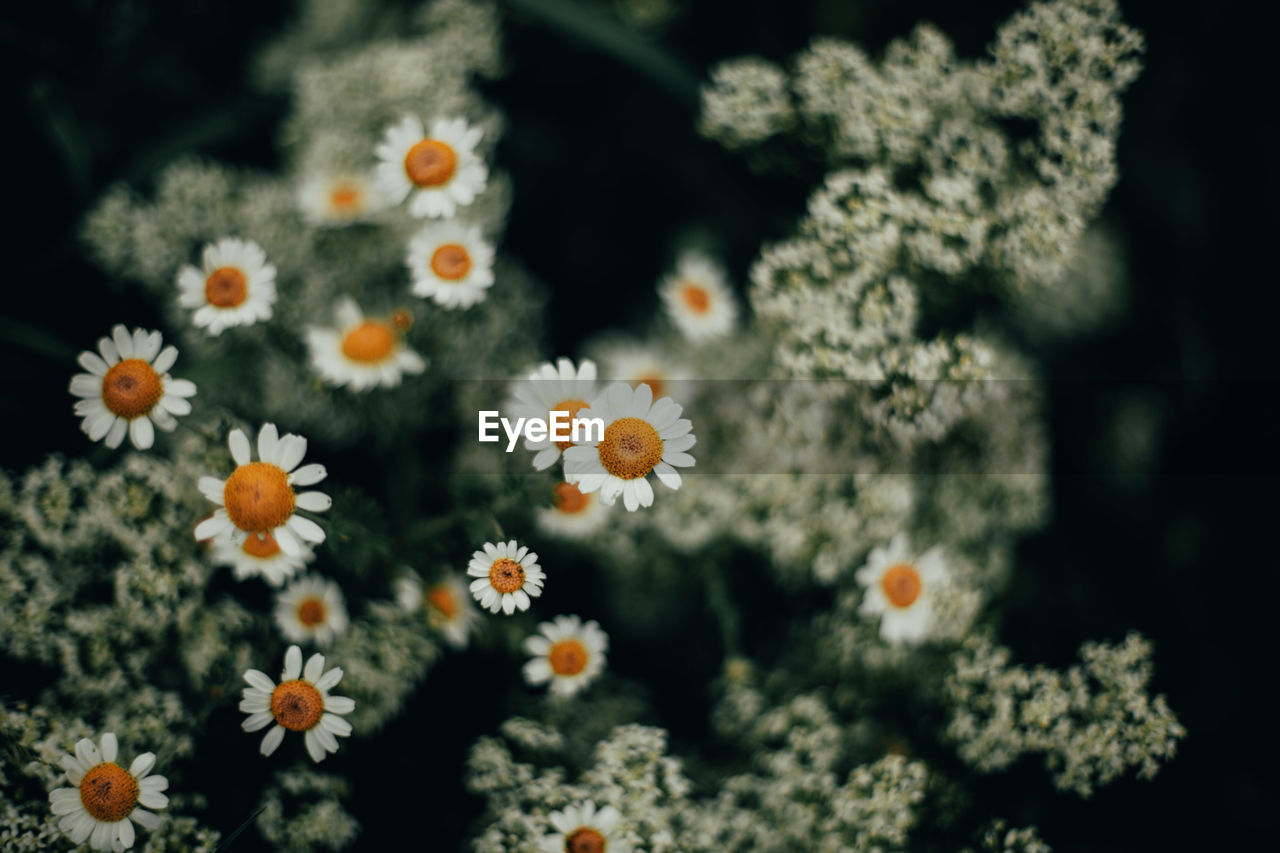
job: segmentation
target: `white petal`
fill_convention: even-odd
[[[111,425],[104,440],[104,444],[108,447],[113,449],[119,447],[129,430],[129,422],[120,418],[116,418]]]
[[[290,481],[292,485],[299,486],[310,486],[323,480],[328,475],[323,465],[314,463],[306,465],[300,467],[290,475]]]
[[[100,377],[104,376],[107,372],[109,367],[105,361],[97,354],[90,351],[82,351],[77,359],[78,363],[91,374]]]
[[[210,539],[216,536],[232,526],[228,517],[224,514],[215,514],[214,516],[199,523],[195,529],[194,538],[199,541]]]
[[[307,731],[304,738],[306,749],[313,761],[318,763],[324,759],[326,754],[316,734],[314,729]]]
[[[102,762],[101,755],[96,745],[89,738],[83,738],[75,744],[75,752],[77,757],[86,768],[91,768]]]
[[[128,849],[132,847],[136,839],[135,832],[132,822],[127,817],[116,823],[118,843],[121,849]],[[167,798],[165,798],[165,804],[167,804]],[[148,805],[146,802],[142,805]]]
[[[281,526],[272,531],[271,534],[283,552],[287,555],[293,557],[300,557],[303,552],[300,544],[294,533],[286,526]]]
[[[300,436],[290,434],[281,438],[277,452],[276,462],[286,473],[291,472],[297,467],[305,455],[307,447],[307,440]]]
[[[338,696],[328,696],[325,701],[325,710],[337,714],[343,714],[350,713],[355,708],[355,702],[353,698]]]
[[[104,762],[115,762],[118,752],[118,740],[115,734],[111,732],[107,732],[102,735],[101,742],[101,750]]]
[[[149,449],[154,443],[155,434],[154,427],[150,419],[145,415],[132,419],[129,428],[130,438],[134,446],[141,450]]]
[[[325,658],[322,654],[316,653],[308,659],[304,669],[303,676],[305,680],[315,684],[323,674]]]
[[[682,479],[680,475],[672,466],[665,462],[661,462],[654,468],[654,472],[662,483],[672,490],[678,490],[682,483]]]
[[[271,462],[275,460],[278,440],[278,432],[276,426],[272,423],[268,423],[261,426],[257,441],[258,458],[263,461]]]
[[[315,683],[316,688],[322,692],[331,689],[340,682],[344,674],[341,668],[335,667],[322,675]],[[336,699],[341,697],[329,697],[329,699]]]
[[[276,686],[274,682],[264,673],[255,669],[250,669],[245,672],[243,677],[246,682],[255,687],[268,693],[273,692]]]
[[[165,389],[167,394],[185,398],[191,397],[196,395],[197,391],[195,384],[189,380],[183,379],[173,379],[166,383]]]
[[[178,351],[175,346],[170,345],[162,350],[152,363],[152,366],[156,373],[163,375],[169,371],[176,362]]]
[[[207,499],[219,505],[224,504],[225,481],[209,476],[203,476],[199,478],[197,485],[200,491]]]
[[[70,381],[69,390],[72,394],[79,397],[101,399],[103,381],[101,377],[90,374],[76,374]]]
[[[119,352],[121,359],[133,359],[135,350],[133,339],[126,329],[124,325],[116,325],[112,330],[112,339],[118,352]]]
[[[239,429],[233,429],[229,436],[228,442],[230,451],[237,466],[249,464],[251,460],[251,451],[249,442],[244,432]]]
[[[264,737],[260,745],[260,753],[265,756],[270,756],[279,746],[283,739],[286,730],[281,725],[276,725],[270,729]]]
[[[300,676],[302,669],[302,656],[300,647],[292,644],[286,652],[284,668],[282,672],[282,681],[290,681],[295,680]]]
[[[321,543],[325,541],[326,535],[323,529],[316,523],[302,516],[295,514],[288,519],[287,524],[289,529],[303,539],[312,543]]]
[[[159,827],[160,823],[160,818],[153,813],[140,808],[136,808],[130,813],[130,818],[146,829],[153,831]]]
[[[324,493],[316,491],[299,493],[296,497],[296,505],[303,510],[314,512],[322,512],[328,510],[332,505],[332,500],[330,496]]]

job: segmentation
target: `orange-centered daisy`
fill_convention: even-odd
[[[552,693],[565,696],[572,695],[592,681],[603,671],[609,639],[594,620],[583,623],[578,616],[557,616],[553,621],[541,623],[536,634],[526,638],[525,649],[532,657],[523,668],[526,682],[533,685],[549,683]]]
[[[525,448],[536,452],[532,463],[537,470],[544,470],[554,464],[565,450],[573,446],[573,441],[563,439],[564,431],[581,412],[590,407],[587,402],[596,395],[596,364],[589,360],[583,360],[577,368],[569,358],[559,358],[556,363],[544,362],[523,379],[513,384],[510,399],[503,406],[503,415],[513,420],[520,418],[545,420],[550,425],[552,412],[568,412],[566,421],[562,415],[558,421],[562,440],[553,440],[550,435],[543,439],[533,440],[526,437],[524,442]]]
[[[463,279],[471,269],[472,264],[470,256],[465,246],[455,243],[441,245],[432,253],[430,264],[431,269],[439,278],[451,281],[455,281]]]
[[[417,116],[406,116],[398,123],[386,129],[383,141],[375,150],[380,161],[376,173],[377,186],[392,204],[410,197],[410,213],[416,217],[453,218],[458,206],[471,204],[486,187],[488,174],[487,168],[474,151],[482,136],[482,129],[470,127],[463,119],[444,119],[433,121],[429,133]]]
[[[414,295],[430,299],[444,308],[466,308],[483,300],[494,281],[494,248],[483,237],[479,228],[449,220],[428,225],[411,239],[406,261],[412,281],[411,290]]]
[[[366,316],[352,298],[344,297],[335,306],[336,328],[309,327],[305,333],[313,368],[330,384],[347,387],[354,391],[362,391],[377,387],[393,387],[399,384],[404,374],[417,374],[425,370],[425,361],[402,341],[401,330],[410,327],[412,318],[406,312],[394,314],[388,319]]]
[[[384,361],[393,353],[398,341],[396,331],[388,324],[367,320],[346,333],[342,340],[342,352],[347,358],[366,363],[374,363]]]
[[[342,669],[324,670],[325,656],[316,653],[308,660],[304,671],[300,647],[295,645],[288,648],[279,686],[261,671],[251,669],[245,672],[244,679],[250,686],[245,688],[239,709],[248,715],[241,727],[248,733],[272,726],[261,742],[260,752],[267,757],[278,748],[287,731],[303,732],[306,749],[313,760],[317,762],[338,749],[337,737],[349,736],[352,730],[350,724],[340,716],[354,711],[355,703],[351,698],[330,695],[328,691],[338,684],[342,677]]]
[[[711,303],[711,298],[705,288],[695,283],[686,282],[681,289],[680,294],[687,308],[697,314],[703,314],[707,312]]]
[[[708,257],[696,252],[685,252],[678,261],[676,272],[666,277],[658,288],[668,316],[685,337],[698,341],[726,335],[734,329],[737,315],[737,306],[723,269]]]
[[[468,566],[468,575],[478,579],[471,582],[471,592],[481,605],[495,614],[500,609],[509,615],[517,609],[526,610],[530,605],[530,598],[540,596],[545,575],[537,563],[537,554],[529,551],[528,546],[519,546],[515,540],[501,543],[485,543],[483,550],[474,552]]]
[[[865,565],[857,570],[854,577],[866,590],[858,613],[869,618],[880,617],[880,637],[890,642],[918,643],[928,636],[932,621],[932,602],[935,592],[947,583],[950,572],[940,547],[935,547],[918,556],[914,555],[905,534],[899,534],[888,545],[873,547]]]
[[[153,445],[155,427],[168,431],[177,427],[176,415],[185,415],[191,411],[190,397],[197,393],[194,384],[185,380],[173,380],[166,372],[175,363],[178,352],[173,346],[162,349],[162,335],[158,332],[148,332],[139,328],[130,333],[122,324],[112,329],[112,337],[99,339],[99,353],[87,351],[80,354],[78,361],[88,372],[73,376],[68,390],[78,399],[74,407],[75,413],[83,418],[81,427],[93,441],[104,439],[108,447],[118,447],[127,433],[137,449],[147,449]]]
[[[427,587],[416,574],[409,572],[396,581],[396,598],[403,610],[410,613],[425,613],[428,622],[432,629],[440,632],[448,643],[455,648],[466,648],[472,625],[481,618],[474,606],[461,577],[455,573],[450,573],[443,579]]]
[[[267,262],[264,250],[254,242],[234,238],[224,238],[203,248],[201,268],[188,265],[182,268],[178,276],[179,304],[194,311],[192,322],[198,327],[205,328],[210,335],[219,335],[224,329],[270,319],[276,297],[276,268]]]
[[[294,581],[278,595],[275,616],[282,633],[290,640],[301,643],[313,643],[319,646],[329,645],[335,637],[347,630],[348,620],[344,601],[340,588],[331,581],[316,577],[303,577]]]
[[[231,566],[236,579],[241,580],[260,575],[271,586],[280,586],[315,557],[305,542],[298,542],[300,551],[296,556],[285,553],[271,534],[250,533],[238,544],[226,535],[215,539],[211,545],[215,564]]]
[[[237,467],[224,482],[212,477],[201,477],[197,484],[204,495],[220,507],[212,517],[200,523],[194,532],[198,541],[229,532],[238,545],[246,536],[269,534],[282,551],[294,557],[302,554],[301,540],[315,543],[324,542],[325,532],[313,521],[298,514],[296,510],[320,512],[330,508],[331,498],[320,492],[295,493],[294,487],[315,484],[327,475],[322,465],[298,466],[306,452],[306,439],[290,434],[279,436],[274,424],[265,424],[260,430],[257,444],[260,461],[252,462],[249,440],[240,429],[231,430],[228,445]]]
[[[683,408],[666,397],[653,402],[650,386],[639,384],[634,389],[624,382],[615,382],[594,400],[590,408],[580,413],[579,418],[600,418],[605,424],[603,438],[564,450],[566,480],[576,485],[585,494],[598,491],[603,502],[612,505],[620,495],[628,512],[651,505],[655,496],[646,475],[652,471],[667,488],[678,489],[682,482],[676,467],[691,467],[695,461],[687,452],[695,443],[690,420],[679,418]]]
[[[544,851],[563,851],[567,853],[629,853],[630,848],[626,847],[616,833],[621,814],[613,806],[605,806],[597,811],[595,801],[587,800],[578,805],[572,805],[550,814],[549,819],[556,832],[543,838],[539,846]]]
[[[92,849],[120,851],[132,848],[136,838],[134,822],[152,831],[160,825],[160,818],[151,809],[164,809],[168,804],[168,798],[163,792],[169,785],[164,776],[149,775],[156,757],[150,752],[138,755],[127,770],[116,762],[118,747],[116,736],[109,732],[102,735],[100,748],[87,738],[76,743],[74,755],[64,755],[60,762],[72,787],[50,791],[49,798],[53,814],[60,817],[59,827],[75,845],[87,842]]]

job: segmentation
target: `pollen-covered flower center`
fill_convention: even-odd
[[[684,286],[681,291],[681,296],[684,303],[689,310],[695,313],[704,313],[708,310],[710,303],[710,298],[705,288],[698,285],[689,283]]]
[[[562,482],[556,485],[554,492],[554,500],[557,510],[566,514],[575,514],[583,511],[588,507],[590,498],[582,493],[576,485]]]
[[[326,608],[324,602],[315,598],[306,598],[297,606],[297,617],[302,624],[310,628],[323,623],[326,618]]]
[[[606,427],[603,439],[598,446],[598,454],[603,467],[611,474],[625,480],[635,479],[645,476],[662,460],[663,443],[656,429],[649,423],[639,418],[630,417],[617,420]]]
[[[305,731],[315,727],[319,722],[324,712],[324,700],[318,689],[308,681],[300,679],[281,683],[273,691],[270,705],[272,714],[278,724],[292,731]]]
[[[428,591],[425,597],[428,604],[435,609],[447,620],[454,617],[458,609],[458,604],[452,592],[442,585],[434,587]]]
[[[264,558],[272,556],[278,553],[280,549],[274,538],[269,534],[255,534],[247,537],[242,545],[242,549],[245,553],[258,558]]]
[[[148,413],[163,396],[163,385],[155,370],[145,361],[136,358],[121,361],[110,368],[103,378],[102,395],[103,404],[114,414],[125,419],[132,419]]]
[[[330,204],[338,211],[349,214],[359,207],[362,199],[362,191],[358,186],[348,183],[339,183],[332,188],[330,194]]]
[[[579,399],[567,399],[557,403],[552,407],[551,412],[563,411],[568,413],[568,421],[571,425],[573,420],[581,409],[588,407],[588,403]],[[572,441],[556,441],[555,444],[562,451],[574,445]],[[552,422],[549,411],[548,423]]]
[[[247,279],[243,271],[235,267],[226,266],[214,270],[206,279],[206,299],[212,305],[222,308],[236,307],[243,303],[247,296]]]
[[[554,643],[547,656],[552,669],[557,675],[570,676],[581,673],[586,665],[588,657],[587,651],[581,642],[575,639],[568,639]]]
[[[138,783],[131,774],[117,764],[109,762],[99,764],[89,769],[82,778],[79,789],[81,803],[90,816],[101,822],[112,823],[123,819],[131,813],[138,803],[139,789]]]
[[[433,252],[430,262],[431,268],[435,275],[445,280],[454,281],[460,280],[468,274],[473,264],[469,253],[465,247],[459,244],[446,244],[440,246]]]
[[[889,569],[883,577],[881,582],[884,593],[891,604],[896,607],[903,608],[912,604],[918,597],[921,591],[922,585],[918,572],[912,567],[907,565],[896,565]]]
[[[511,593],[521,588],[525,579],[525,570],[518,562],[503,557],[492,564],[489,574],[491,586],[499,593]]]
[[[355,361],[366,362],[378,362],[387,358],[395,348],[397,340],[395,333],[385,324],[374,321],[366,321],[347,333],[342,341],[342,351],[345,356]]]
[[[596,830],[589,827],[582,827],[567,835],[565,849],[566,853],[605,853],[605,838]]]
[[[232,523],[242,530],[253,532],[268,532],[284,524],[295,509],[295,495],[289,484],[287,475],[279,466],[264,462],[255,462],[237,467],[227,480],[224,489],[224,506]]]
[[[414,145],[406,154],[404,165],[407,176],[414,184],[424,187],[438,186],[447,182],[454,174],[457,164],[457,156],[453,148],[444,142],[433,139],[423,139]]]

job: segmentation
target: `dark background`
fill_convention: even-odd
[[[1103,788],[1089,801],[1055,793],[1037,761],[991,780],[992,813],[1035,824],[1056,850],[1263,848],[1280,832],[1280,802],[1270,701],[1276,643],[1275,316],[1272,307],[1277,198],[1274,36],[1244,4],[1129,2],[1123,17],[1147,35],[1147,68],[1127,94],[1119,151],[1121,179],[1103,214],[1127,244],[1132,292],[1124,320],[1103,333],[1067,342],[1032,342],[1049,378],[1055,512],[1049,526],[1024,541],[1001,636],[1022,660],[1068,665],[1083,639],[1118,639],[1135,627],[1156,643],[1156,683],[1190,732],[1177,758],[1151,783],[1124,780]],[[141,189],[164,163],[185,152],[269,170],[276,163],[272,137],[288,101],[253,93],[246,80],[248,58],[292,15],[291,2],[70,2],[10,5],[0,16],[5,154],[0,409],[5,417],[0,466],[15,472],[54,453],[90,453],[65,390],[76,356],[116,321],[157,327],[159,314],[126,282],[108,280],[87,260],[76,238],[79,220],[109,184],[122,179]],[[545,3],[521,0],[507,20],[508,77],[483,88],[511,119],[498,158],[518,192],[504,247],[555,288],[547,333],[556,352],[573,351],[580,330],[639,323],[656,309],[653,283],[671,262],[674,238],[689,227],[713,234],[739,283],[762,242],[783,236],[803,208],[805,183],[757,174],[694,132],[695,94],[678,73],[663,81],[548,22]],[[874,52],[924,19],[950,34],[962,56],[975,57],[1019,2],[863,1],[693,3],[659,42],[696,84],[715,61],[752,52],[783,61],[817,33],[847,36]],[[350,805],[366,828],[360,847],[371,847],[422,807],[439,817],[430,837],[448,847],[479,808],[456,787],[464,747],[501,718],[481,710],[497,688],[474,686],[478,659],[442,663],[402,720],[370,744],[353,747],[334,770],[423,773],[424,790],[365,792]],[[233,793],[206,817],[229,833],[253,806]],[[407,737],[427,738],[426,767],[396,766]],[[698,738],[705,705],[694,704],[688,721],[672,723],[676,742]],[[1125,423],[1154,426],[1145,454]],[[250,850],[261,842],[249,831],[234,846]]]

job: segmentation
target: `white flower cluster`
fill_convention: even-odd
[[[1086,643],[1079,652],[1084,663],[1060,672],[1040,665],[1030,669],[1010,664],[1010,652],[981,637],[970,638],[955,658],[955,669],[946,682],[953,711],[947,734],[958,743],[960,756],[986,773],[1006,767],[1025,753],[1041,752],[1058,788],[1088,797],[1095,789],[1134,769],[1140,778],[1153,778],[1162,763],[1172,758],[1186,730],[1176,719],[1163,696],[1150,697],[1145,690],[1152,674],[1151,644],[1135,633],[1117,645]]]

